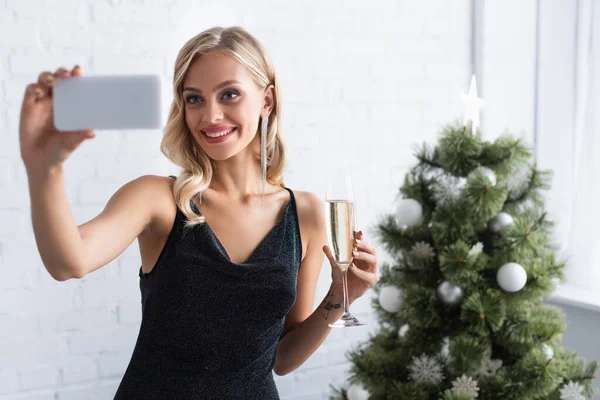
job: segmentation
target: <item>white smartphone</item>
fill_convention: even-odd
[[[71,77],[59,79],[53,88],[54,114],[54,124],[57,129],[62,131],[116,129],[163,129],[163,115],[161,107],[162,86],[160,77],[156,75],[107,75],[105,76],[91,76]]]

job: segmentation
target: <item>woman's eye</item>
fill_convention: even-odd
[[[195,104],[197,103],[192,101],[189,99],[197,98],[200,96],[191,95],[187,97],[186,98],[186,102],[190,104]]]
[[[239,94],[235,91],[228,91],[224,93],[223,98],[229,99],[229,100],[234,98],[238,96]],[[229,97],[227,98],[225,97],[229,95],[234,95],[234,97]]]
[[[222,98],[226,100],[231,100],[239,96],[239,93],[236,91],[228,91],[223,94]],[[191,95],[186,97],[186,103],[191,104],[198,104],[201,100],[199,96],[193,95]],[[197,100],[192,100],[194,99],[199,99]]]

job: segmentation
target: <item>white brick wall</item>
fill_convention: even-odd
[[[18,147],[18,121],[23,92],[27,83],[36,81],[39,72],[81,64],[86,74],[159,73],[170,83],[175,54],[188,38],[213,25],[242,25],[262,40],[271,54],[282,83],[285,135],[290,149],[286,185],[296,190],[307,190],[323,197],[324,171],[343,166],[353,174],[357,193],[358,225],[369,239],[377,215],[393,211],[393,200],[412,159],[412,143],[435,140],[439,126],[462,114],[460,94],[466,92],[470,74],[470,0],[434,1],[325,1],[281,2],[273,0],[242,1],[126,0],[99,1],[53,0],[5,0],[0,3],[0,280],[0,399],[45,400],[112,399],[133,350],[141,317],[137,269],[141,265],[136,241],[118,259],[80,280],[54,282],[41,263],[31,228],[29,191]],[[100,131],[94,140],[85,142],[66,162],[66,188],[76,221],[81,225],[98,214],[114,192],[126,182],[144,174],[170,175],[178,171],[159,153],[160,131]],[[332,331],[321,347],[296,372],[276,379],[283,400],[325,399],[330,395],[329,384],[343,385],[349,365],[344,353],[377,329],[368,294],[354,303],[351,311],[370,322],[366,327]],[[330,278],[330,265],[324,264],[315,299],[315,308],[326,293]],[[380,250],[380,261],[386,261],[386,255]],[[129,154],[138,152],[134,164]]]

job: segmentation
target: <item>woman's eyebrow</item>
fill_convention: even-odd
[[[240,82],[236,80],[229,80],[222,82],[215,86],[215,87],[212,92],[215,92],[220,89],[226,86],[233,84],[239,84]],[[191,91],[199,93],[202,93],[202,90],[197,88],[190,87],[186,87],[182,90],[185,91]]]

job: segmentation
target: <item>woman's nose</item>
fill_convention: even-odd
[[[211,124],[219,121],[222,120],[223,116],[222,110],[218,104],[214,102],[208,102],[207,105],[205,113],[204,118],[207,123],[211,123]]]

